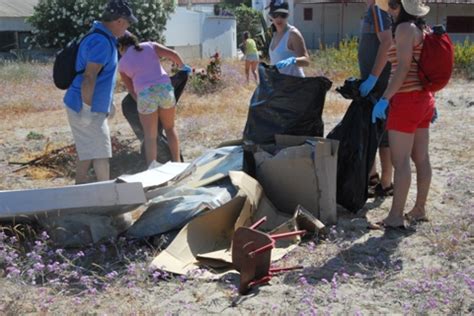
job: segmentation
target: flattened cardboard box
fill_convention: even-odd
[[[275,135],[276,148],[282,148],[276,155],[272,156],[261,149],[254,154],[257,179],[268,197],[279,210],[289,214],[293,214],[298,203],[327,225],[337,223],[336,202],[337,156],[339,141],[317,137],[281,135]]]
[[[278,227],[292,218],[288,215],[278,212],[266,197],[261,187],[256,180],[242,172],[233,171],[229,173],[233,184],[239,189],[238,195],[228,202],[220,207],[203,214],[195,218],[185,226],[181,230],[169,246],[156,257],[149,266],[153,268],[179,274],[187,274],[203,265],[212,268],[214,272],[218,271],[225,272],[232,268],[231,259],[231,244],[234,231],[241,226],[248,226],[264,216],[267,216],[267,222],[259,228],[263,230]],[[278,244],[272,252],[272,260],[277,260],[293,249],[299,240],[293,239],[284,243]],[[213,278],[218,275],[207,271],[198,277],[203,278]]]

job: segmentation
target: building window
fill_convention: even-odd
[[[447,31],[450,33],[474,33],[474,16],[448,16],[447,19]]]
[[[313,8],[304,8],[304,20],[307,21],[312,21],[313,19]]]
[[[15,32],[11,31],[2,31],[4,32],[0,32],[0,52],[7,52],[13,49],[17,48],[17,43],[15,35]]]

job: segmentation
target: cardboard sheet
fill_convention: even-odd
[[[239,189],[239,194],[229,202],[194,219],[181,230],[171,244],[152,261],[151,267],[179,274],[185,274],[205,264],[209,268],[226,266],[224,263],[231,263],[230,252],[232,239],[235,229],[243,225],[248,226],[262,217],[267,216],[266,229],[271,225],[279,226],[292,218],[288,215],[279,213],[268,200],[265,196],[261,187],[256,180],[244,173],[233,171],[229,174],[233,184]],[[284,248],[276,249],[272,252],[272,259],[279,259],[294,248],[294,245],[288,245]],[[202,274],[202,277],[213,277],[212,273]],[[259,229],[266,230],[262,225]]]
[[[123,175],[117,178],[118,183],[119,182],[133,183],[137,182],[141,183],[144,189],[158,186],[166,184],[169,181],[175,178],[185,171],[189,164],[190,163],[167,162],[167,163],[159,167],[152,169],[147,170],[136,174],[130,175]]]
[[[337,223],[336,202],[337,159],[338,141],[315,137],[280,135],[275,135],[276,147],[283,148],[274,157],[263,151],[254,153],[257,177],[267,195],[279,210],[288,214],[293,214],[297,206],[301,205],[326,224],[333,224]]]

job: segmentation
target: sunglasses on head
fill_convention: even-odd
[[[271,16],[273,18],[279,18],[286,19],[288,17],[288,13],[278,12],[274,12],[276,13],[272,13]]]
[[[399,1],[397,0],[389,0],[388,3],[389,8],[393,10],[397,9],[400,5]]]

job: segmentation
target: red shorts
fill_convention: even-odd
[[[412,91],[410,92],[404,92],[395,94],[391,99],[388,113],[388,117],[386,127],[387,130],[391,130],[408,133],[413,133],[420,128],[428,128],[434,113],[434,98],[431,92],[425,91]]]

